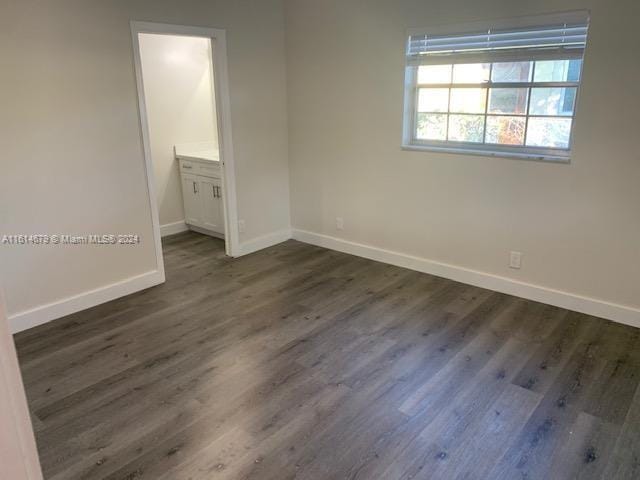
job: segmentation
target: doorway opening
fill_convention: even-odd
[[[141,22],[131,22],[133,45],[149,198],[153,222],[158,268],[164,274],[164,264],[161,237],[192,230],[224,240],[226,255],[238,256],[237,206],[231,130],[225,31],[217,29]]]

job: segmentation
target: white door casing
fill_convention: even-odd
[[[36,446],[35,440],[13,339],[10,332],[2,295],[0,291],[0,479],[21,480],[42,480],[42,476]]]

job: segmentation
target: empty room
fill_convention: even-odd
[[[0,0],[0,145],[0,480],[483,480],[640,479],[640,147],[640,39],[637,33],[640,3],[630,0],[190,0]]]

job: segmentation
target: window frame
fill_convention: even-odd
[[[517,59],[501,59],[499,55],[493,56],[485,54],[469,55],[468,60],[461,60],[459,55],[443,55],[439,58],[422,64],[435,65],[439,64],[446,65],[486,63],[490,64],[489,81],[480,83],[455,83],[452,76],[450,83],[418,84],[418,65],[407,60],[405,64],[405,89],[402,150],[411,150],[504,157],[548,161],[559,163],[569,163],[573,147],[574,133],[584,67],[584,51],[579,56],[561,55],[553,57],[541,57],[535,52]],[[486,88],[485,112],[471,115],[484,116],[483,142],[467,142],[444,140],[430,140],[417,138],[418,118],[419,111],[418,106],[420,88],[449,88],[449,100],[452,88]],[[526,140],[529,118],[560,118],[571,119],[571,124],[567,148],[526,146]],[[576,88],[572,115],[530,115],[531,88]],[[488,116],[517,116],[525,119],[525,133],[522,145],[505,145],[486,143],[486,125]],[[490,114],[488,102],[491,88],[527,88],[526,110],[524,114]],[[534,82],[536,61],[555,60],[576,60],[581,59],[578,81],[557,82]],[[494,63],[519,61],[532,62],[532,72],[528,82],[492,82],[492,72]],[[479,28],[480,24],[476,23],[464,26],[440,27],[436,29],[412,29],[408,31],[407,38],[415,34],[424,34],[426,30],[432,35],[472,30]],[[558,21],[557,17],[547,15],[528,19],[532,24],[543,22],[553,23]],[[493,24],[493,28],[519,28],[518,22],[506,20],[500,25]],[[449,110],[445,112],[438,112],[448,116],[453,113]],[[573,12],[579,15],[589,15],[582,12]],[[462,113],[453,112],[454,115],[467,115]]]

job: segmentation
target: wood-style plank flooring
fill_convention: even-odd
[[[640,479],[640,330],[596,318],[293,241],[238,259],[226,258],[222,241],[189,232],[164,241],[167,283],[16,335],[17,345],[46,479],[196,480],[201,479],[315,480],[336,479]]]

